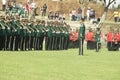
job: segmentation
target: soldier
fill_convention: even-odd
[[[5,33],[6,31],[5,38],[5,45],[4,50],[10,50],[10,45],[11,39],[10,38],[12,31],[10,28],[9,23],[8,25],[9,21],[8,17],[5,17],[7,18],[3,21],[3,25],[5,26]]]
[[[78,37],[79,41],[79,55],[83,55],[83,47],[85,36],[85,27],[84,20],[83,17],[80,21],[80,25]]]
[[[120,50],[120,28],[117,29],[117,35],[118,33],[117,37],[119,50]]]
[[[13,50],[14,46],[14,44],[13,44],[15,39],[14,36],[14,35],[16,31],[13,21],[13,19],[15,18],[11,17],[12,18],[8,17],[6,22],[5,23],[8,27],[7,26],[6,33],[7,36],[6,41],[6,45],[7,43],[6,49],[9,50]]]
[[[52,42],[51,43],[52,39],[52,37],[53,27],[52,29],[53,25],[51,21],[50,24],[51,25],[47,25],[46,36],[46,50],[50,50],[53,49]]]
[[[63,50],[64,40],[63,42],[64,38],[64,34],[65,32],[63,27],[63,23],[61,22],[59,23],[60,35],[60,50]]]
[[[42,50],[42,46],[44,37],[44,32],[41,27],[41,21],[39,20],[35,21],[37,22],[36,27],[39,31],[39,33],[37,35],[37,41],[36,46],[36,50]]]
[[[35,28],[33,20],[31,20],[26,22],[26,26],[28,30],[27,31],[27,37],[26,35],[27,41],[26,39],[27,44],[26,45],[28,44],[28,50],[31,50],[35,48],[35,31],[34,26]]]
[[[18,43],[18,39],[19,31],[20,33],[19,27],[16,23],[15,17],[11,17],[11,19],[9,23],[11,23],[8,25],[10,25],[12,32],[11,45],[11,50],[13,50],[14,52],[14,50],[18,51],[18,45],[17,47]]]
[[[60,42],[60,32],[58,24],[59,26],[59,24],[56,20],[55,24],[56,36],[55,46],[55,50],[59,50]]]
[[[108,33],[107,34],[107,45],[108,51],[112,51],[113,49],[113,41],[114,33],[113,35],[113,30],[110,26],[110,29]]]
[[[40,34],[39,39],[39,44],[41,45],[38,45],[40,50],[43,50],[43,47],[44,35],[47,29],[46,24],[45,26],[45,21],[43,19],[43,22],[42,20],[40,24],[39,22],[40,31],[42,31],[38,34]]]
[[[100,37],[101,33],[100,28],[97,28],[95,36],[95,46],[96,52],[99,52],[99,50],[101,46],[100,40],[101,36]]]
[[[26,40],[27,29],[28,29],[26,26],[26,20],[28,19],[24,20],[20,23],[22,27],[22,29],[20,31],[21,42],[20,49],[23,51],[27,50],[26,49],[26,42],[25,44]]]
[[[118,51],[119,49],[118,36],[118,31],[116,30],[114,31],[113,42],[113,49],[114,51]]]
[[[65,28],[64,26],[65,33],[65,37],[64,38],[65,42],[64,49],[67,50],[68,48],[69,42],[69,38],[70,32],[69,34],[70,24],[69,26],[66,22],[65,24]]]
[[[0,18],[1,18],[0,21],[0,41],[1,47],[0,45],[0,50],[1,50],[5,47],[4,43],[5,45],[5,28],[3,24],[2,25],[2,20],[4,20],[4,17],[2,15]]]
[[[20,17],[18,16],[16,16],[16,19],[14,21],[15,27],[16,25],[16,30],[17,30],[15,34],[16,40],[15,38],[14,46],[15,46],[14,50],[17,51],[18,51],[18,50],[20,47],[20,31],[22,28],[21,24],[20,23]]]
[[[86,32],[85,40],[86,38],[87,44],[87,50],[89,50],[93,49],[94,37],[93,33],[92,28],[91,29],[90,27],[88,32]]]

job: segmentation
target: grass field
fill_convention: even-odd
[[[92,51],[84,50],[84,56],[79,56],[78,53],[78,49],[71,49],[64,51],[26,51],[24,52],[20,51],[16,52],[4,51],[0,51],[0,80],[120,80],[120,52],[109,52],[104,48],[98,53],[97,54],[94,50]]]

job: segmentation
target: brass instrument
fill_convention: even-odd
[[[25,29],[30,33],[32,32],[24,25],[25,24],[20,23],[23,29]]]

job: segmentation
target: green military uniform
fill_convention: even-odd
[[[100,48],[101,45],[100,40],[100,36],[101,32],[100,31],[98,27],[95,35],[95,46],[96,52],[98,52]]]
[[[79,55],[83,55],[83,45],[85,37],[85,26],[83,22],[81,22],[80,25],[78,37],[79,41]],[[82,19],[81,21],[83,21]]]
[[[69,34],[70,36],[68,29],[69,29],[67,24],[64,28],[65,31],[64,36],[64,40],[65,44],[64,45],[64,49],[67,50],[68,49],[69,41]]]
[[[52,31],[52,26],[48,25],[50,26],[47,26],[46,35],[46,50],[52,50],[52,35],[53,29]]]
[[[44,26],[40,25],[40,22],[38,20],[38,25],[37,23],[36,27],[39,31],[37,38],[37,50],[42,50],[43,46],[44,35],[44,31],[42,27]]]
[[[5,28],[2,23],[2,21],[0,21],[0,42],[1,46],[0,44],[0,50],[2,50],[5,46]]]

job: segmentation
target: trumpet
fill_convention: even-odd
[[[2,29],[6,29],[5,28],[1,22],[0,23],[0,24],[2,28]]]

